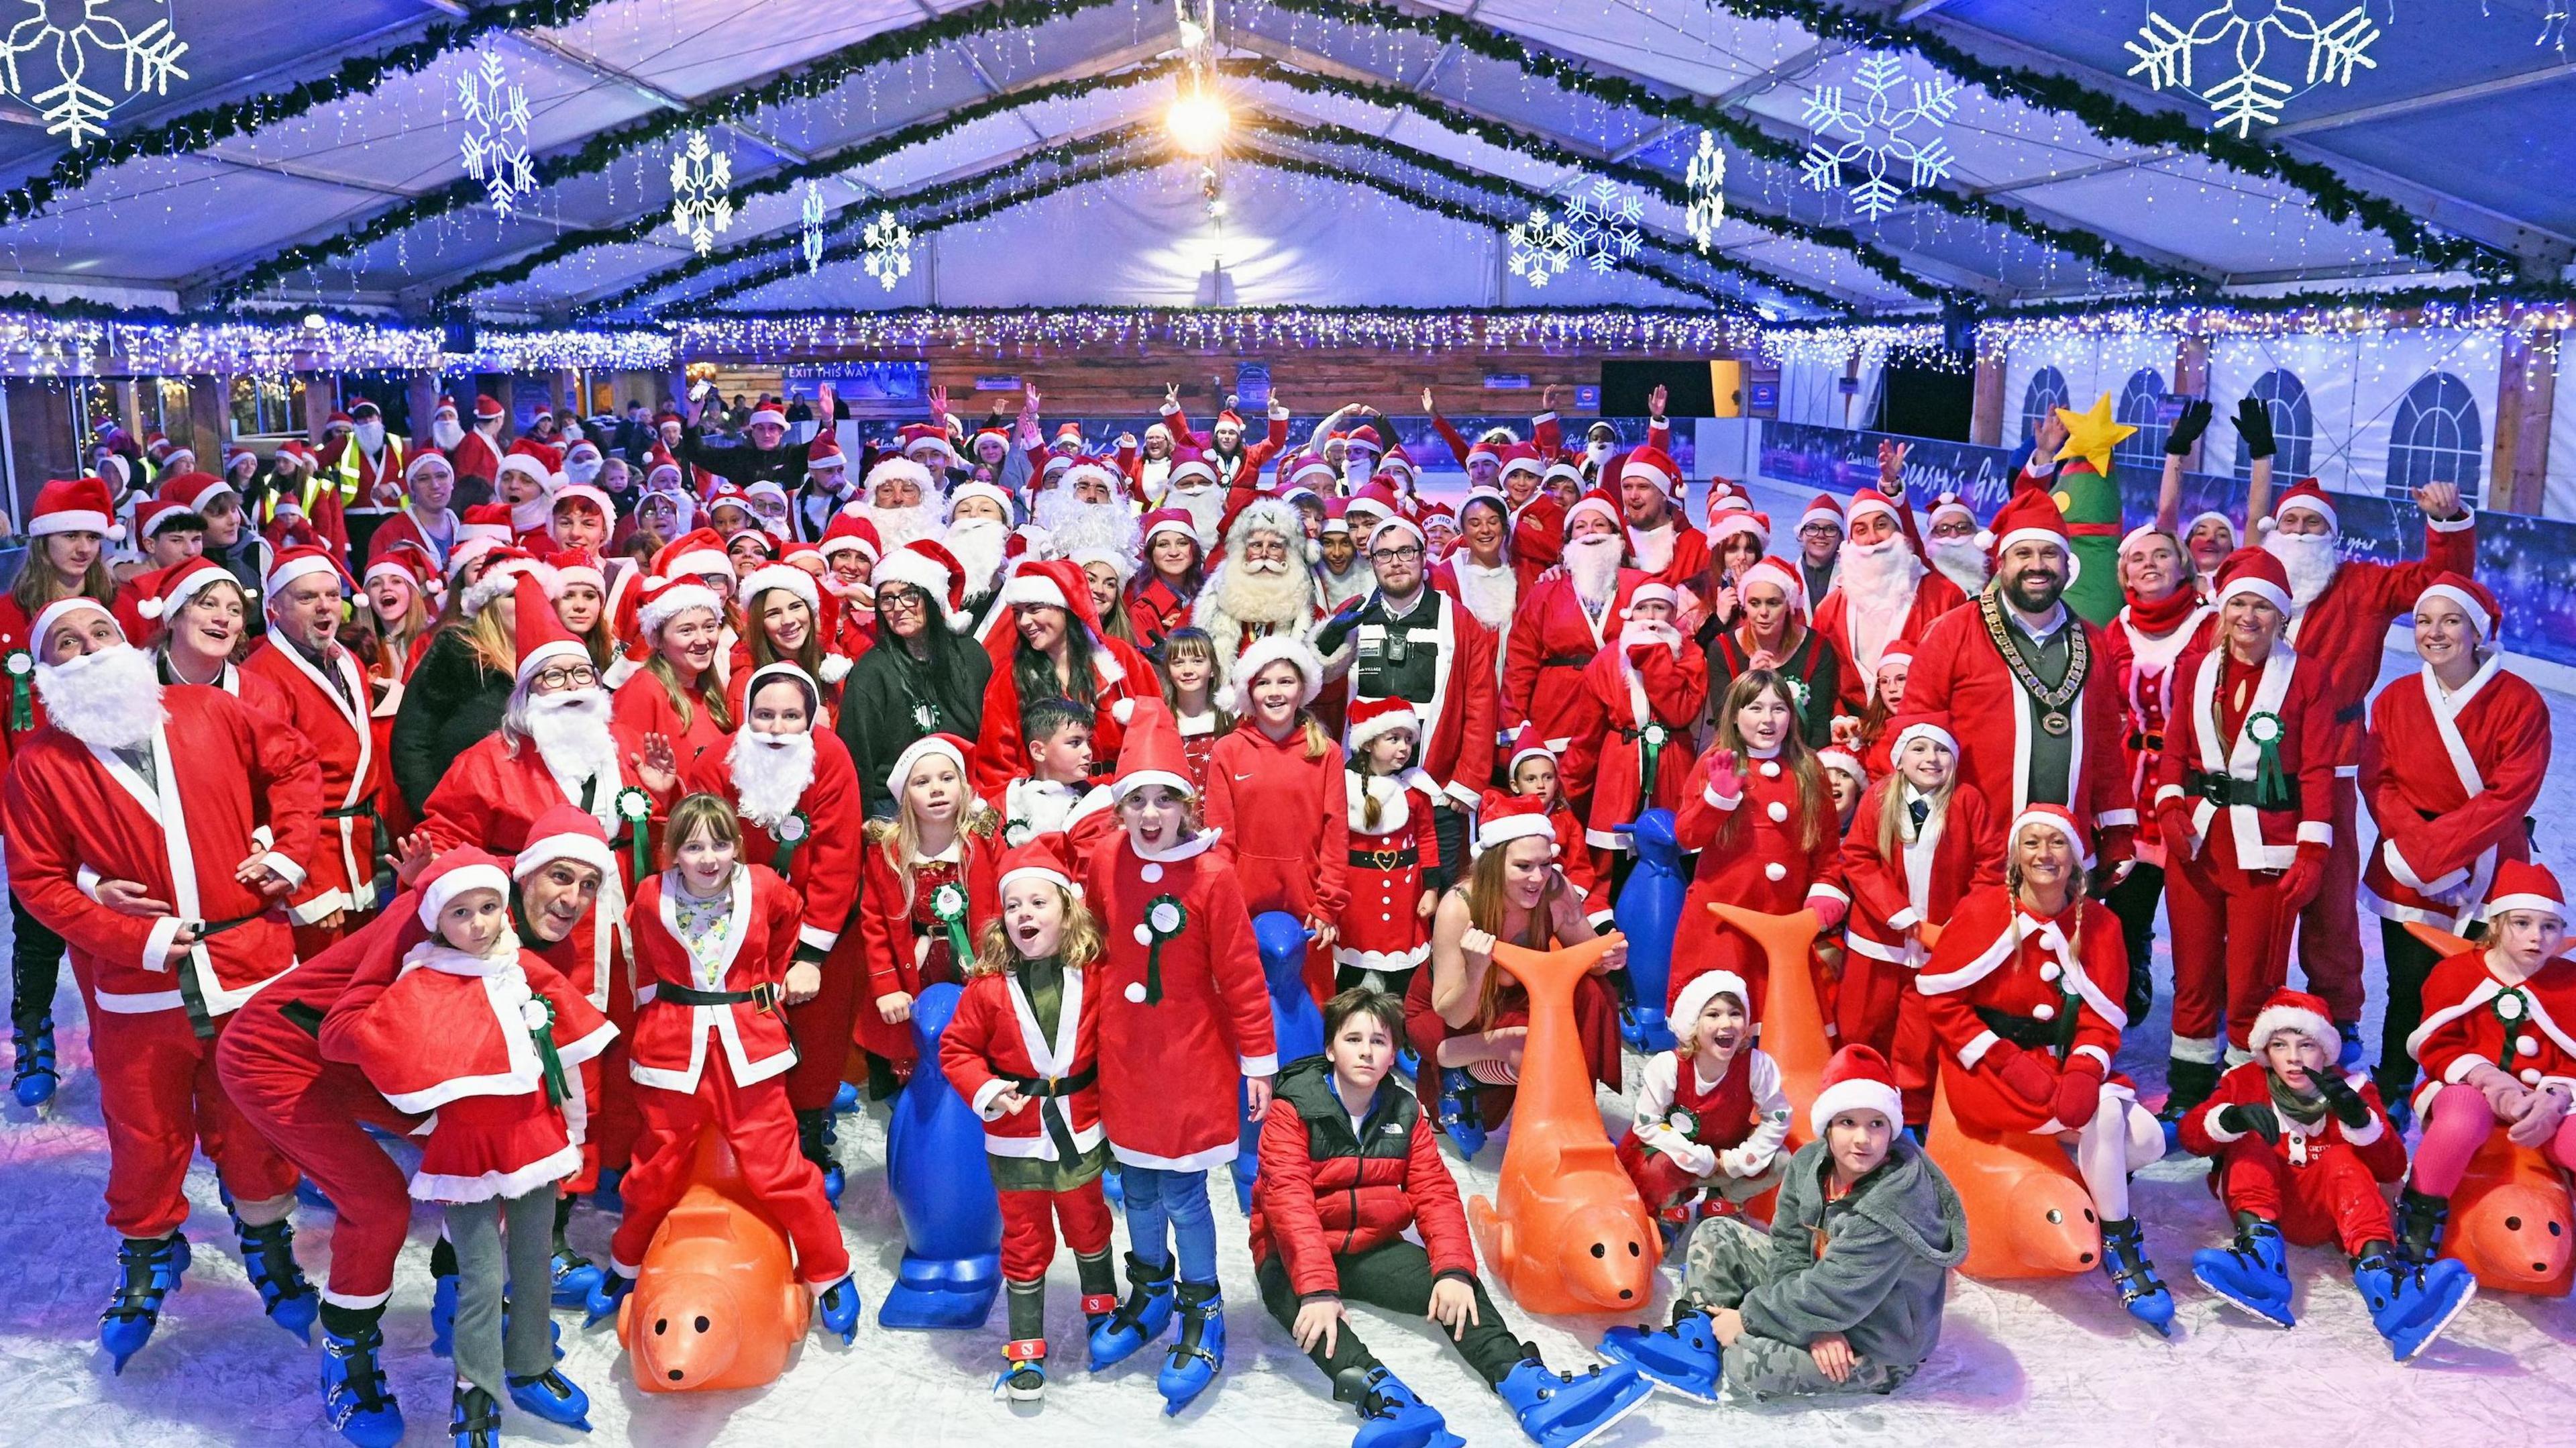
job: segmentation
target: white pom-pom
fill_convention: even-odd
[[[1785,879],[1788,870],[1785,865],[1775,861],[1765,865],[1764,872],[1766,880],[1776,882]]]
[[[1126,986],[1124,993],[1125,997],[1130,1003],[1142,1004],[1145,1000],[1147,992],[1143,982],[1137,982]]]
[[[2275,531],[2278,525],[2274,518],[2267,516],[2256,520],[2255,527],[2258,532],[2267,533]]]
[[[1980,550],[1991,550],[1994,546],[1997,536],[1990,530],[1982,530],[1975,535],[1973,541]]]
[[[1136,944],[1150,946],[1152,939],[1152,933],[1147,925],[1140,923],[1134,929],[1133,934]]]
[[[2052,1004],[2043,1003],[2034,1007],[2032,1012],[2033,1018],[2044,1021],[2053,1019],[2056,1013],[2056,1009]]]

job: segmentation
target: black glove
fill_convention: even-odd
[[[2204,399],[2196,399],[2186,403],[2169,432],[2164,450],[2168,456],[2186,457],[2203,436],[2213,417],[2213,405]]]
[[[2277,453],[2277,447],[2266,404],[2257,399],[2248,397],[2239,401],[2234,423],[2251,459],[2270,459]]]
[[[2273,1108],[2267,1104],[2231,1104],[2221,1109],[2215,1122],[2223,1130],[2240,1135],[2250,1132],[2260,1135],[2269,1145],[2278,1145],[2281,1133],[2278,1118]]]
[[[2372,1115],[2368,1104],[2351,1084],[2340,1075],[2318,1076],[2315,1083],[2333,1115],[2347,1130],[2357,1130],[2367,1125]]]

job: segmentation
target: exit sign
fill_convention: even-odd
[[[1531,378],[1526,374],[1486,374],[1483,379],[1483,387],[1487,390],[1527,390],[1531,385]]]

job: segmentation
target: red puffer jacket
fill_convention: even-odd
[[[1259,1141],[1260,1164],[1249,1231],[1256,1264],[1279,1255],[1301,1300],[1339,1292],[1335,1255],[1366,1251],[1397,1239],[1408,1225],[1418,1225],[1435,1275],[1473,1279],[1476,1261],[1458,1192],[1413,1090],[1392,1073],[1382,1082],[1368,1115],[1357,1131],[1331,1086],[1332,1072],[1325,1058],[1312,1055],[1283,1069]]]

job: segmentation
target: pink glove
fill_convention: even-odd
[[[1706,781],[1708,793],[1719,799],[1740,799],[1745,791],[1746,780],[1733,750],[1718,749],[1706,756]]]
[[[1847,912],[1847,902],[1838,896],[1822,892],[1808,894],[1805,906],[1815,913],[1819,922],[1819,933],[1830,931],[1843,922]]]

